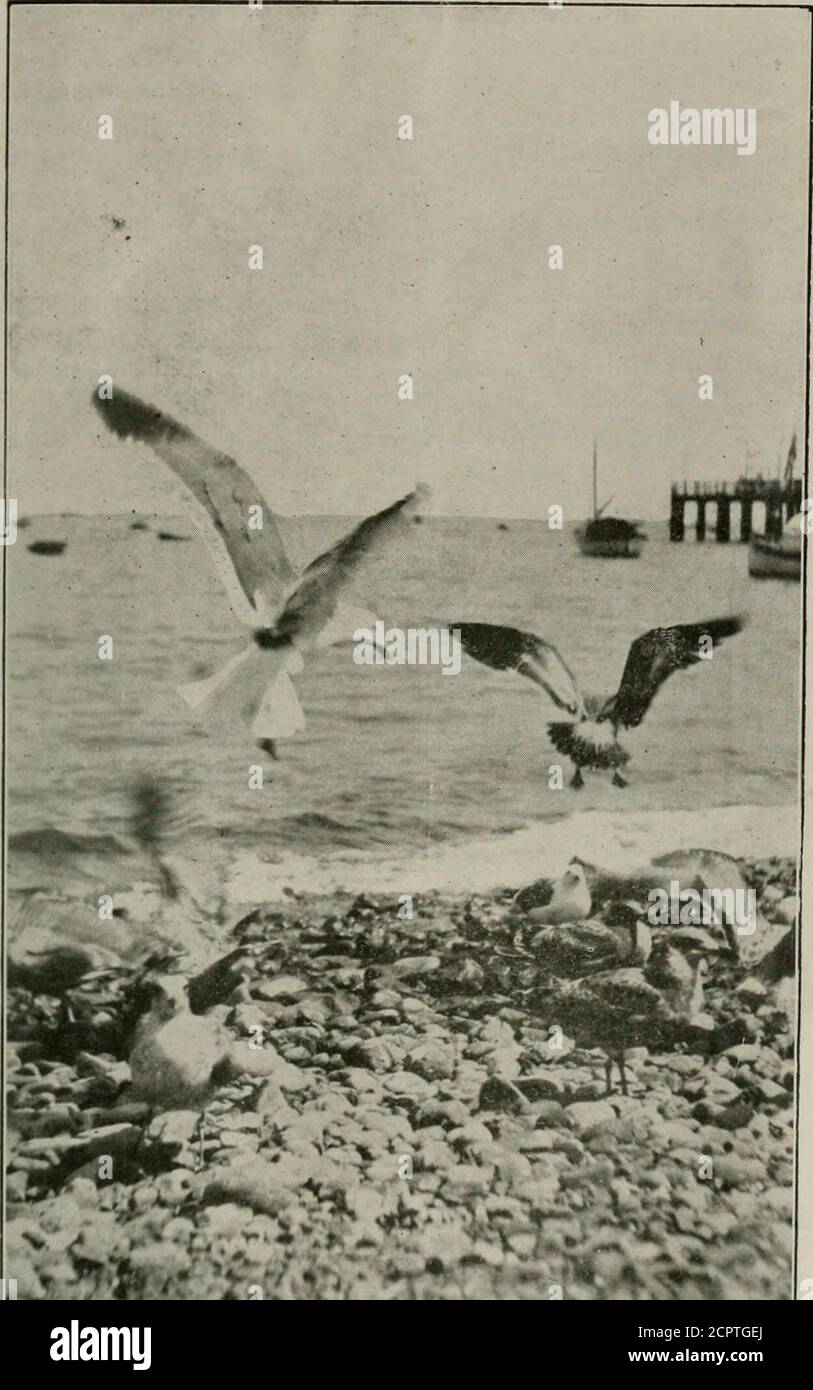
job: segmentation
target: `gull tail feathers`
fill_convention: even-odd
[[[255,654],[249,646],[243,651],[233,657],[212,675],[202,680],[186,683],[178,687],[178,693],[191,709],[205,713],[211,712],[218,695],[230,694],[239,676],[243,681],[247,675],[252,675],[261,655],[259,651]]]
[[[212,726],[231,729],[249,728],[254,736],[274,738],[289,737],[304,728],[304,718],[288,672],[302,670],[302,659],[298,652],[289,647],[274,651],[262,650],[253,644],[232,658],[209,678],[179,686],[177,691],[197,716]]]
[[[556,751],[579,765],[597,769],[621,767],[629,761],[629,754],[615,740],[608,726],[589,721],[559,721],[548,723],[548,735]]]
[[[269,684],[263,697],[252,725],[252,734],[258,738],[278,740],[292,737],[305,729],[305,717],[294,686],[287,671],[283,671]]]

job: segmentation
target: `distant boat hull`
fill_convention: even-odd
[[[763,536],[752,538],[749,548],[748,570],[750,577],[765,578],[775,578],[799,581],[801,577],[801,538],[770,540]]]
[[[58,555],[63,553],[66,547],[67,542],[63,541],[52,541],[43,540],[30,543],[27,548],[32,554],[47,555]]]
[[[585,527],[577,527],[575,533],[581,554],[603,558],[639,558],[645,539],[644,535],[612,536],[591,534],[591,528],[589,524]]]

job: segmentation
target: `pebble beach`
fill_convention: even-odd
[[[8,1265],[21,1299],[283,1299],[783,1300],[791,1297],[795,1063],[789,981],[763,982],[745,962],[715,961],[706,987],[705,1008],[714,1024],[701,1050],[631,1048],[626,1057],[630,1094],[606,1093],[602,1054],[570,1040],[553,1052],[547,1023],[532,1007],[536,968],[527,951],[528,929],[506,914],[512,887],[482,893],[425,892],[405,906],[388,894],[289,891],[218,926],[203,924],[209,947],[179,948],[118,922],[117,952],[87,941],[85,973],[40,992],[21,951],[10,951]],[[188,976],[192,1006],[232,1039],[232,1070],[202,1106],[167,1108],[133,1101],[129,1060],[140,979],[159,964]],[[796,863],[774,855],[742,866],[775,937],[792,917]]]

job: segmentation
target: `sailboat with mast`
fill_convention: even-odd
[[[639,528],[638,523],[621,518],[603,515],[612,500],[612,496],[599,508],[597,490],[597,447],[594,439],[593,450],[593,507],[592,518],[574,530],[581,554],[604,558],[638,558],[647,536]]]

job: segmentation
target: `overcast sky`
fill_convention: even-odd
[[[74,6],[14,7],[11,68],[11,487],[21,512],[167,510],[172,494],[147,450],[104,437],[87,397],[101,372],[170,411],[242,461],[281,513],[363,512],[384,505],[420,477],[434,484],[437,512],[534,517],[559,502],[572,517],[588,510],[592,437],[598,435],[602,485],[630,515],[664,515],[672,477],[734,477],[744,466],[774,470],[793,428],[803,429],[809,17],[804,11],[383,8]],[[649,110],[670,103],[757,108],[757,153],[739,158],[733,148],[654,148],[647,140]],[[400,374],[414,374],[415,400],[397,401]],[[698,400],[698,374],[713,375],[714,401]],[[413,116],[414,140],[397,140],[398,117]],[[547,248],[564,246],[564,270],[549,270]],[[247,269],[251,244],[263,246],[264,270]],[[101,114],[113,117],[113,141],[97,138]]]

